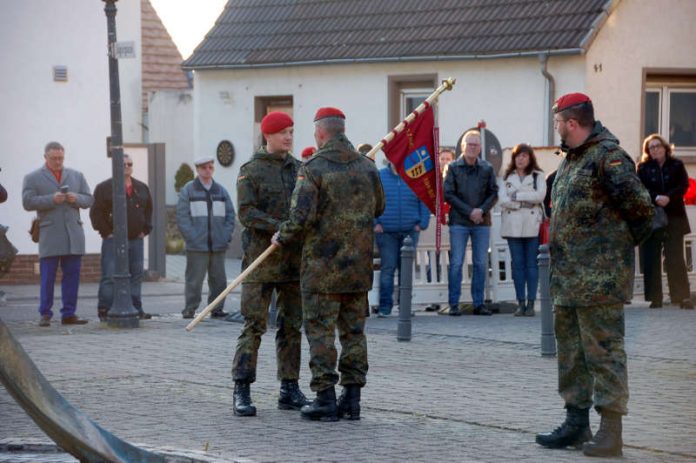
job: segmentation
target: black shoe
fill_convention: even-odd
[[[536,443],[547,448],[560,449],[572,446],[579,449],[583,443],[589,441],[592,437],[589,422],[589,408],[585,409],[580,409],[575,407],[567,406],[566,418],[563,424],[550,433],[536,435]]]
[[[183,311],[182,312],[182,318],[185,319],[193,319],[195,314],[195,310],[185,310]]]
[[[138,315],[140,319],[148,320],[152,318],[152,315],[141,310],[138,310]]]
[[[447,313],[451,316],[460,316],[463,314],[462,313],[459,308],[459,307],[458,303],[457,305],[451,305],[449,308],[449,312]]]
[[[49,327],[51,323],[51,317],[47,315],[42,315],[38,324],[39,327]]]
[[[236,380],[233,395],[233,411],[235,416],[256,416],[256,408],[251,401],[250,392],[250,383],[237,381]]]
[[[485,307],[485,305],[479,305],[473,309],[473,314],[476,315],[491,316],[492,312]]]
[[[210,315],[211,318],[219,319],[220,318],[224,318],[228,316],[229,314],[225,312],[221,309],[220,309],[212,312]]]
[[[338,421],[337,407],[335,391],[333,386],[321,391],[319,391],[315,400],[301,408],[301,416],[306,419],[317,421],[333,422]]]
[[[101,322],[103,322],[107,321],[109,308],[108,307],[98,306],[98,317]]]
[[[341,419],[345,418],[349,420],[360,420],[360,386],[355,384],[345,385],[337,402],[337,409],[338,417]]]
[[[663,303],[660,299],[659,301],[651,301],[651,303],[649,307],[651,309],[658,309],[663,307]]]
[[[308,405],[310,402],[302,392],[299,387],[297,380],[282,380],[281,383],[280,392],[278,402],[278,408],[282,410],[300,410],[303,406]]]
[[[601,415],[601,422],[600,427],[596,434],[590,441],[583,444],[583,454],[587,456],[610,457],[622,456],[622,449],[623,445],[622,436],[622,417],[619,413],[603,412]]]
[[[683,309],[692,310],[694,309],[694,305],[691,299],[684,299],[680,304],[680,308]]]
[[[88,320],[79,318],[78,316],[74,315],[69,315],[71,316],[63,317],[60,324],[65,325],[82,325],[88,323]]]
[[[535,316],[535,312],[534,308],[535,302],[534,300],[528,300],[524,314],[524,316],[529,317],[533,317]]]
[[[525,304],[523,300],[519,300],[518,302],[518,306],[513,315],[516,317],[520,317],[525,315],[526,308]]]

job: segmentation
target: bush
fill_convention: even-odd
[[[182,163],[175,175],[175,191],[178,193],[183,186],[190,181],[194,179],[194,174],[192,168],[186,163]]]

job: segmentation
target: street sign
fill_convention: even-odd
[[[130,58],[135,58],[136,56],[135,41],[123,41],[121,42],[115,42],[113,46],[112,55],[115,59]]]

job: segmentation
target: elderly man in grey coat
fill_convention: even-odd
[[[87,320],[81,319],[75,314],[76,310],[81,264],[81,258],[85,253],[85,236],[79,210],[89,208],[94,201],[83,174],[75,170],[63,167],[64,157],[64,147],[58,142],[49,142],[44,149],[45,165],[25,176],[23,184],[22,199],[25,210],[36,211],[40,229],[39,240],[40,274],[41,282],[39,311],[40,317],[39,326],[48,327],[53,314],[52,310],[55,280],[59,264],[62,271],[62,325],[86,324]]]

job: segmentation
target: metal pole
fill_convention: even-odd
[[[539,273],[539,296],[541,308],[541,356],[556,356],[556,344],[554,330],[554,318],[551,301],[550,292],[550,273],[549,269],[550,263],[549,247],[546,243],[539,247],[538,261]]]
[[[113,241],[115,249],[114,293],[113,302],[107,316],[107,322],[110,327],[119,328],[139,328],[139,315],[137,310],[133,307],[130,290],[130,276],[129,272],[126,204],[123,157],[121,111],[118,61],[115,55],[116,31],[115,19],[117,10],[115,4],[116,0],[104,0],[107,20],[108,43],[111,122],[112,187],[113,193]]]
[[[411,314],[413,267],[413,263],[415,252],[413,241],[410,236],[407,236],[400,251],[401,255],[400,278],[401,280],[399,288],[399,317],[397,329],[397,340],[402,341],[411,341]]]

